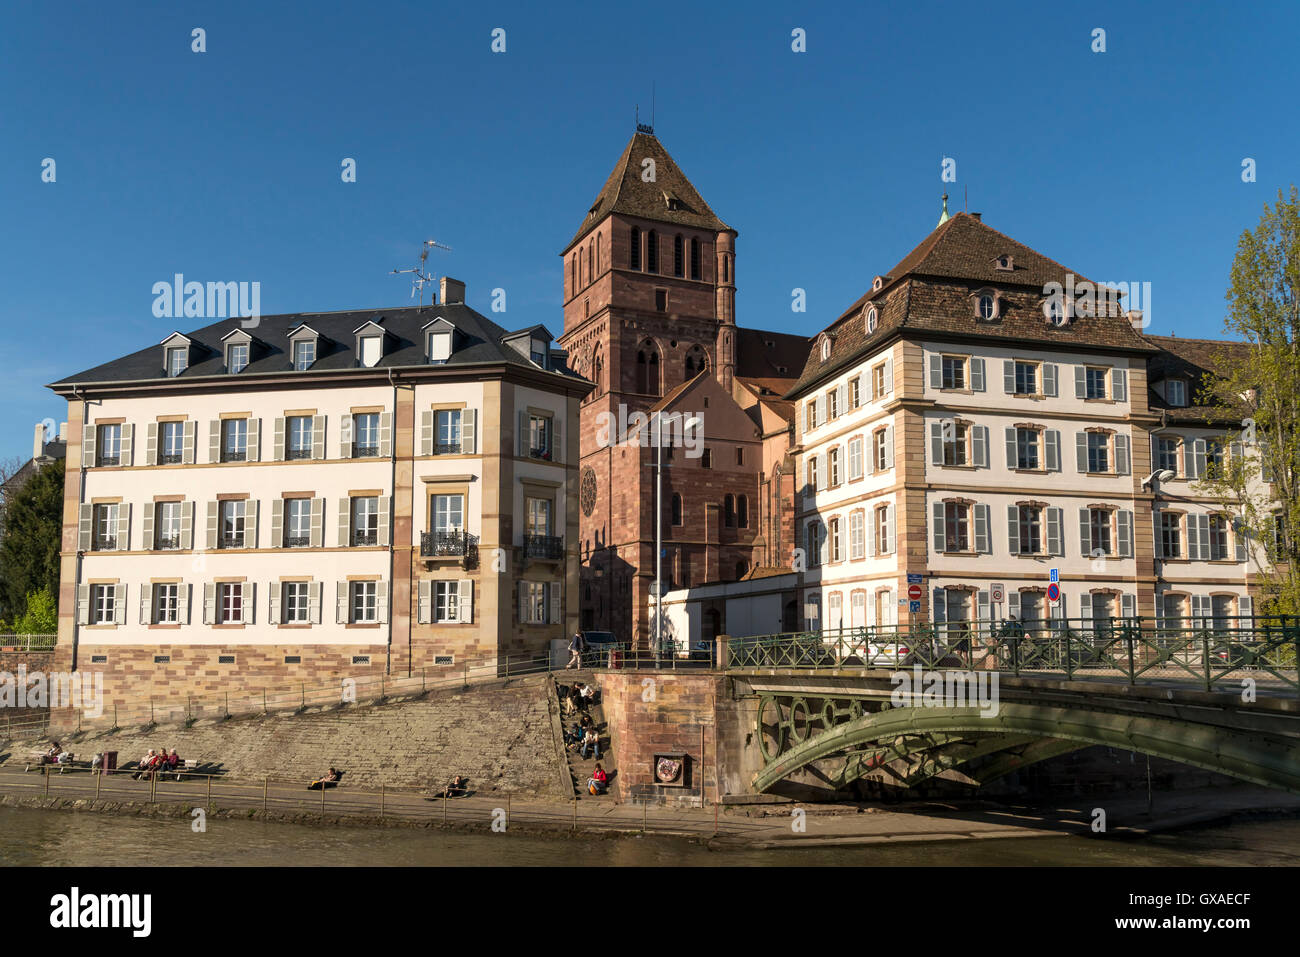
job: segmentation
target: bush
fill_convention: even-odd
[[[26,611],[15,623],[14,629],[18,634],[51,635],[57,633],[58,619],[57,603],[47,586],[35,591],[29,592],[26,597]]]

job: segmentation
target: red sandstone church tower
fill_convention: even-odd
[[[703,419],[703,450],[697,457],[675,448],[664,481],[664,589],[735,580],[767,567],[787,565],[794,542],[788,509],[779,506],[793,497],[793,475],[787,460],[792,410],[780,397],[796,380],[808,354],[807,338],[736,327],[736,232],[715,214],[647,126],[639,126],[563,254],[564,327],[560,343],[569,353],[571,367],[597,385],[581,409],[581,465],[579,479],[582,625],[644,644],[650,633],[650,594],[655,570],[654,449],[599,441],[602,412],[618,423],[634,412],[694,413]]]

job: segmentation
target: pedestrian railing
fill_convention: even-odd
[[[57,640],[57,634],[14,634],[0,634],[0,651],[13,651],[28,652],[37,651],[44,652],[53,650]]]

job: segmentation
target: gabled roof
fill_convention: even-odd
[[[583,222],[563,252],[564,254],[610,213],[616,213],[668,223],[719,231],[732,229],[717,217],[654,134],[638,131],[629,141]],[[654,161],[655,178],[651,183],[643,180],[643,161],[648,158]]]
[[[372,327],[377,332],[381,334],[386,334],[387,330],[381,325],[373,319],[370,319],[353,330],[353,335],[358,335],[368,327]]]
[[[506,333],[502,337],[503,341],[513,340],[519,338],[528,337],[537,332],[541,332],[548,343],[554,340],[553,334],[542,324],[535,324],[524,328]]]
[[[1251,344],[1240,341],[1195,339],[1149,335],[1144,338],[1160,350],[1148,363],[1149,405],[1152,410],[1163,414],[1168,421],[1212,425],[1239,424],[1242,417],[1250,413],[1244,406],[1235,412],[1215,405],[1207,405],[1201,392],[1203,378],[1214,375],[1226,360],[1244,358]],[[1171,406],[1153,387],[1156,383],[1171,378],[1187,379],[1187,406]]]
[[[190,337],[186,336],[178,331],[174,331],[160,341],[158,345],[164,345],[173,340],[178,338],[184,341],[188,345],[193,343]]]

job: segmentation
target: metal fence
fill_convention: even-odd
[[[57,635],[21,634],[0,634],[0,651],[18,651],[22,652],[35,651],[52,651],[57,641]]]
[[[1300,655],[1300,619],[1294,616],[1254,617],[1193,620],[1134,618],[1041,620],[990,622],[958,622],[787,633],[731,639],[727,645],[727,669],[808,668],[896,668],[920,665],[924,668],[1088,677],[1118,677],[1134,684],[1140,681],[1184,681],[1212,690],[1219,683],[1239,684],[1244,677],[1278,683],[1298,693],[1297,660]]]

